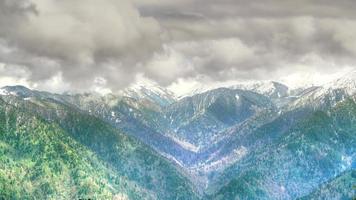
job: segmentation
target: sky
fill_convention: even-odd
[[[90,91],[113,92],[123,89],[138,81],[143,77],[154,81],[162,86],[181,91],[187,90],[197,84],[212,84],[231,81],[276,80],[295,86],[306,84],[322,84],[338,74],[356,69],[356,6],[355,0],[182,0],[12,0],[0,0],[0,86],[9,85],[23,85],[36,89],[57,92],[73,91],[78,92]]]

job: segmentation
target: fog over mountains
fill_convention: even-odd
[[[40,198],[72,195],[76,196],[117,197],[132,199],[285,199],[307,198],[323,199],[326,190],[329,197],[337,199],[348,199],[354,197],[355,172],[356,114],[356,70],[323,85],[291,89],[286,85],[276,82],[265,82],[243,83],[220,87],[196,90],[188,95],[178,97],[172,92],[152,82],[140,83],[114,94],[101,95],[95,93],[73,94],[57,94],[32,90],[22,86],[8,86],[0,89],[2,166],[3,189],[0,190],[5,196],[14,198],[29,194]],[[34,165],[38,167],[38,173],[20,178],[11,176],[7,174],[36,173],[30,167]],[[64,176],[69,176],[74,182],[59,186],[56,182]],[[73,154],[78,154],[81,165],[73,169]],[[48,150],[39,154],[40,158],[30,157],[43,148]],[[23,188],[11,184],[16,182],[26,183]],[[70,188],[76,188],[73,193],[63,193]],[[52,155],[46,155],[50,148],[55,148]]]

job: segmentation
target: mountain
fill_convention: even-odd
[[[279,98],[288,96],[289,90],[288,86],[285,85],[281,83],[273,81],[263,81],[261,82],[254,82],[241,84],[237,84],[232,86],[230,86],[230,88],[248,90],[253,91],[260,94],[267,96],[271,98]]]
[[[290,90],[287,85],[285,85],[282,83],[274,81],[245,81],[241,82],[233,81],[228,81],[230,82],[225,82],[213,84],[203,85],[204,84],[199,84],[195,87],[191,88],[191,91],[189,91],[179,97],[180,98],[182,98],[204,93],[208,91],[220,88],[225,88],[236,89],[252,91],[269,97],[276,98],[284,97],[288,95],[290,91]]]
[[[156,83],[152,81],[144,79],[119,92],[120,95],[123,96],[133,98],[137,100],[147,100],[152,102],[161,106],[166,106],[172,103],[176,100],[176,98],[172,92],[160,86]]]
[[[345,90],[347,94],[352,95],[356,94],[356,71],[352,71],[350,72],[339,78],[338,78],[325,86],[327,88],[337,89],[341,89]]]
[[[331,107],[350,96],[356,95],[356,71],[353,71],[339,78],[324,85],[320,86],[315,86],[307,88],[295,94],[296,99],[287,106],[289,110],[302,107],[307,107],[315,110],[320,109]]]
[[[265,128],[256,131],[257,139],[250,149],[245,143],[248,153],[240,161],[227,169],[217,179],[216,183],[212,184],[210,189],[213,195],[208,198],[219,199],[234,199],[238,198],[261,199],[293,199],[300,197],[309,193],[321,183],[330,179],[346,170],[350,170],[354,165],[356,155],[355,150],[356,134],[356,103],[354,99],[350,99],[339,104],[327,112],[317,111],[308,117],[300,120],[282,133],[277,135]],[[267,126],[272,127],[278,126],[278,120],[272,122]]]
[[[44,120],[30,113],[22,111],[1,101],[0,106],[0,131],[1,135],[0,146],[1,155],[0,185],[0,193],[2,198],[9,199],[39,198],[43,199],[52,198],[85,198],[89,197],[102,198],[111,198],[117,194],[136,199],[140,196],[146,196],[152,199],[155,199],[149,192],[139,187],[134,183],[116,173],[108,166],[92,151],[85,146],[77,142],[70,137],[67,132],[62,129],[56,124],[52,123],[48,123]]]
[[[193,146],[198,151],[222,137],[220,134],[223,130],[231,126],[242,122],[267,109],[274,109],[273,104],[268,98],[253,92],[224,88],[220,88],[182,99],[179,102],[172,104],[165,109],[165,117],[169,120],[170,126],[174,129],[169,132],[174,137],[187,142]]]
[[[179,170],[142,143],[118,131],[102,120],[82,111],[64,104],[53,99],[45,99],[41,97],[33,96],[29,99],[11,95],[2,96],[1,105],[1,143],[4,153],[1,158],[5,160],[2,164],[6,170],[2,172],[2,179],[8,181],[1,183],[1,195],[11,198],[22,197],[28,195],[38,198],[56,198],[59,194],[69,199],[71,194],[80,198],[87,197],[110,198],[115,195],[127,196],[128,199],[140,199],[144,198],[151,199],[192,199],[196,198],[189,181],[180,174]],[[12,187],[12,185],[19,182],[27,183],[25,188]],[[9,174],[15,174],[14,179],[7,180]],[[21,177],[22,173],[26,175],[18,181],[15,177]],[[62,180],[66,181],[64,187],[60,184]],[[30,169],[34,166],[38,166],[35,171]]]
[[[341,190],[342,184],[348,186],[353,179],[340,178],[355,168],[356,118],[356,75],[355,71],[324,85],[291,89],[284,84],[272,81],[224,84],[197,90],[189,95],[177,98],[173,93],[153,82],[145,80],[119,92],[103,95],[93,93],[73,94],[56,94],[28,89],[22,86],[9,86],[0,89],[0,104],[3,110],[0,149],[3,155],[0,180],[4,183],[0,192],[10,197],[21,197],[28,193],[38,198],[50,198],[63,193],[66,198],[69,194],[63,191],[73,191],[72,195],[83,197],[112,197],[132,199],[270,199],[324,198],[319,191],[330,191],[335,198],[352,194],[350,189]],[[20,176],[8,179],[8,174],[33,173],[38,170],[45,170],[35,179],[30,176]],[[14,187],[16,182],[26,184],[25,188]],[[68,177],[64,185],[57,184],[64,177]],[[87,184],[89,177],[97,181],[93,184]],[[38,155],[38,160],[29,161],[34,155]],[[31,171],[34,162],[39,167]],[[81,177],[74,175],[80,170]],[[56,168],[65,169],[58,173]],[[45,184],[44,188],[39,186]]]

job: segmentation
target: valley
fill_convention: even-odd
[[[56,94],[33,90],[20,86],[3,87],[0,91],[0,99],[2,170],[2,174],[29,174],[20,179],[3,175],[0,190],[10,197],[21,196],[30,193],[40,198],[54,198],[60,195],[67,197],[74,194],[85,197],[107,198],[121,195],[129,199],[294,199],[316,194],[318,189],[325,190],[321,184],[332,184],[333,180],[344,173],[354,174],[356,151],[356,73],[338,79],[329,85],[292,90],[278,82],[262,82],[246,85],[236,85],[199,92],[190,96],[179,98],[166,89],[156,85],[140,85],[125,90],[117,94],[100,95],[92,93],[80,94]],[[338,189],[339,195],[351,196],[353,188]],[[11,192],[7,188],[13,181],[25,184],[23,188],[11,187]],[[34,165],[42,169],[42,174],[32,175],[30,170]],[[346,179],[348,185],[355,184],[355,176]],[[62,187],[57,184],[66,177],[71,177]],[[73,194],[65,193],[70,188],[74,189]]]

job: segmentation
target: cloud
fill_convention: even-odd
[[[215,73],[215,78],[227,78],[224,76],[220,77],[221,73],[228,69],[237,68],[243,69],[246,63],[255,57],[253,48],[245,45],[238,38],[225,38],[227,39],[196,41],[182,42],[169,44],[164,47],[162,52],[156,53],[148,63],[147,66],[146,75],[154,79],[163,84],[168,84],[178,79],[177,77],[187,77],[192,78],[196,76],[203,75],[209,76],[211,73]]]
[[[79,91],[89,89],[106,91],[110,90],[114,91],[128,86],[139,73],[164,85],[173,85],[187,79],[199,81],[202,76],[212,81],[222,81],[242,79],[278,79],[294,72],[298,74],[303,73],[333,71],[336,66],[341,69],[356,65],[356,15],[355,11],[356,3],[352,0],[312,0],[269,0],[263,1],[223,0],[219,1],[211,0],[102,0],[61,0],[0,0],[0,61],[10,66],[20,66],[27,74],[20,77],[37,88],[42,83],[56,80],[64,83],[63,89],[57,82],[54,90],[70,90]],[[0,77],[10,77],[6,74],[0,74]],[[19,75],[10,75],[15,78]]]
[[[120,1],[108,0],[104,1],[88,0],[79,0],[75,1],[67,0],[60,1],[50,0],[13,1],[1,0],[0,6],[5,12],[1,12],[0,29],[0,36],[4,41],[2,47],[14,49],[1,55],[3,60],[14,63],[25,63],[32,72],[33,79],[37,79],[43,76],[48,78],[61,72],[65,80],[81,87],[96,79],[97,74],[109,79],[113,85],[121,83],[110,78],[110,73],[127,73],[119,77],[130,79],[131,73],[137,61],[141,61],[150,56],[151,52],[161,47],[160,24],[150,17],[141,17],[139,12],[131,2],[124,0]],[[52,65],[44,63],[40,65],[35,60],[48,60]],[[110,68],[114,61],[117,69]],[[130,66],[123,70],[121,65]],[[54,64],[58,67],[52,71]],[[121,82],[126,82],[129,80],[122,80]]]

